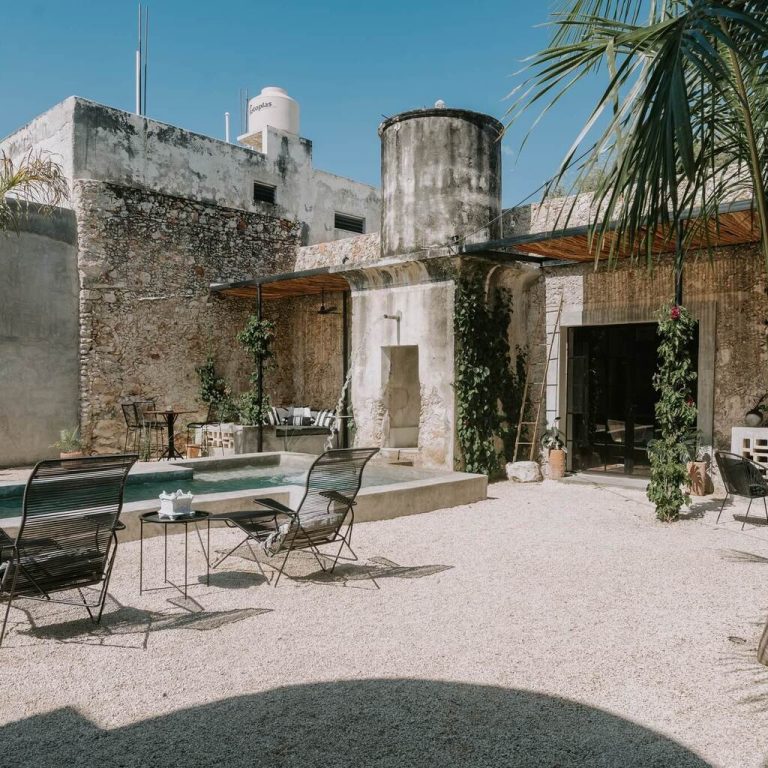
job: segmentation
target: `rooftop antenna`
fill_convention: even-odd
[[[138,44],[135,57],[135,101],[136,107],[135,111],[137,115],[142,115],[146,114],[146,103],[147,61],[148,25],[149,11],[148,7],[142,8],[142,4],[138,3]]]

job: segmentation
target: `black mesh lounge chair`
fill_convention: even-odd
[[[250,547],[255,543],[269,558],[285,552],[274,582],[276,587],[291,552],[306,549],[312,553],[323,571],[333,572],[345,545],[354,560],[358,559],[351,547],[355,500],[361,485],[363,470],[370,459],[378,452],[378,448],[354,448],[327,451],[317,458],[308,472],[303,498],[297,508],[293,510],[271,498],[263,498],[255,501],[269,511],[244,511],[214,515],[209,519],[225,521],[230,527],[238,527],[246,534],[245,538],[211,566],[215,568],[244,544]],[[329,569],[321,558],[320,546],[338,543],[339,547]],[[257,563],[262,568],[255,553],[251,550]]]
[[[742,523],[742,531],[748,518],[752,502],[756,498],[763,498],[766,517],[768,522],[768,506],[765,499],[768,494],[768,483],[762,467],[756,463],[744,457],[731,453],[715,451],[715,457],[726,491],[726,495],[721,506],[716,522],[718,523],[726,502],[730,495],[749,498],[749,503],[745,517]]]
[[[25,485],[21,523],[14,539],[0,529],[0,597],[7,601],[0,637],[2,643],[12,603],[18,597],[84,606],[96,624],[101,618],[117,546],[116,530],[124,527],[119,522],[126,476],[137,458],[135,453],[38,462]],[[96,602],[88,602],[82,588],[101,586]],[[75,591],[79,593],[79,601],[73,597],[53,598],[54,593]]]

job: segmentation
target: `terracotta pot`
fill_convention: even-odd
[[[558,480],[563,478],[565,474],[566,464],[566,454],[564,450],[560,449],[550,449],[548,456],[549,469],[548,476],[551,479]]]
[[[691,495],[698,496],[706,496],[712,494],[714,490],[713,484],[708,472],[708,462],[702,461],[687,462],[686,468],[688,476],[688,484]]]
[[[81,451],[70,451],[68,452],[60,452],[60,459],[64,459],[83,458],[85,454]]]
[[[201,457],[201,445],[197,444],[186,444],[186,458],[197,458]]]

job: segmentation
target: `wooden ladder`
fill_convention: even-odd
[[[545,331],[545,341],[536,345],[546,347],[546,356],[543,362],[543,370],[540,381],[534,379],[534,371],[541,363],[534,362],[530,355],[526,369],[526,374],[514,449],[513,461],[518,461],[522,446],[529,446],[529,453],[528,460],[535,460],[536,447],[542,409],[546,401],[546,392],[548,371],[553,357],[555,342],[559,335],[563,303],[563,297],[561,293],[556,311],[555,321],[550,332],[546,332],[547,317],[550,311],[545,310],[537,326],[535,338],[541,338],[541,330]],[[533,409],[534,403],[530,401],[530,394],[537,386],[539,390],[539,397],[535,407],[535,416],[533,420],[526,420],[526,415]],[[522,440],[524,427],[529,429],[530,440]]]

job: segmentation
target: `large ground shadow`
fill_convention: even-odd
[[[347,681],[281,688],[260,694],[227,699],[112,730],[102,730],[70,708],[24,719],[0,728],[1,756],[16,765],[92,767],[115,766],[226,766],[234,768],[249,766],[302,767],[360,766],[379,768],[503,768],[507,766],[564,768],[589,766],[683,768],[709,765],[682,746],[642,726],[576,702],[521,690],[443,682],[408,679]]]

